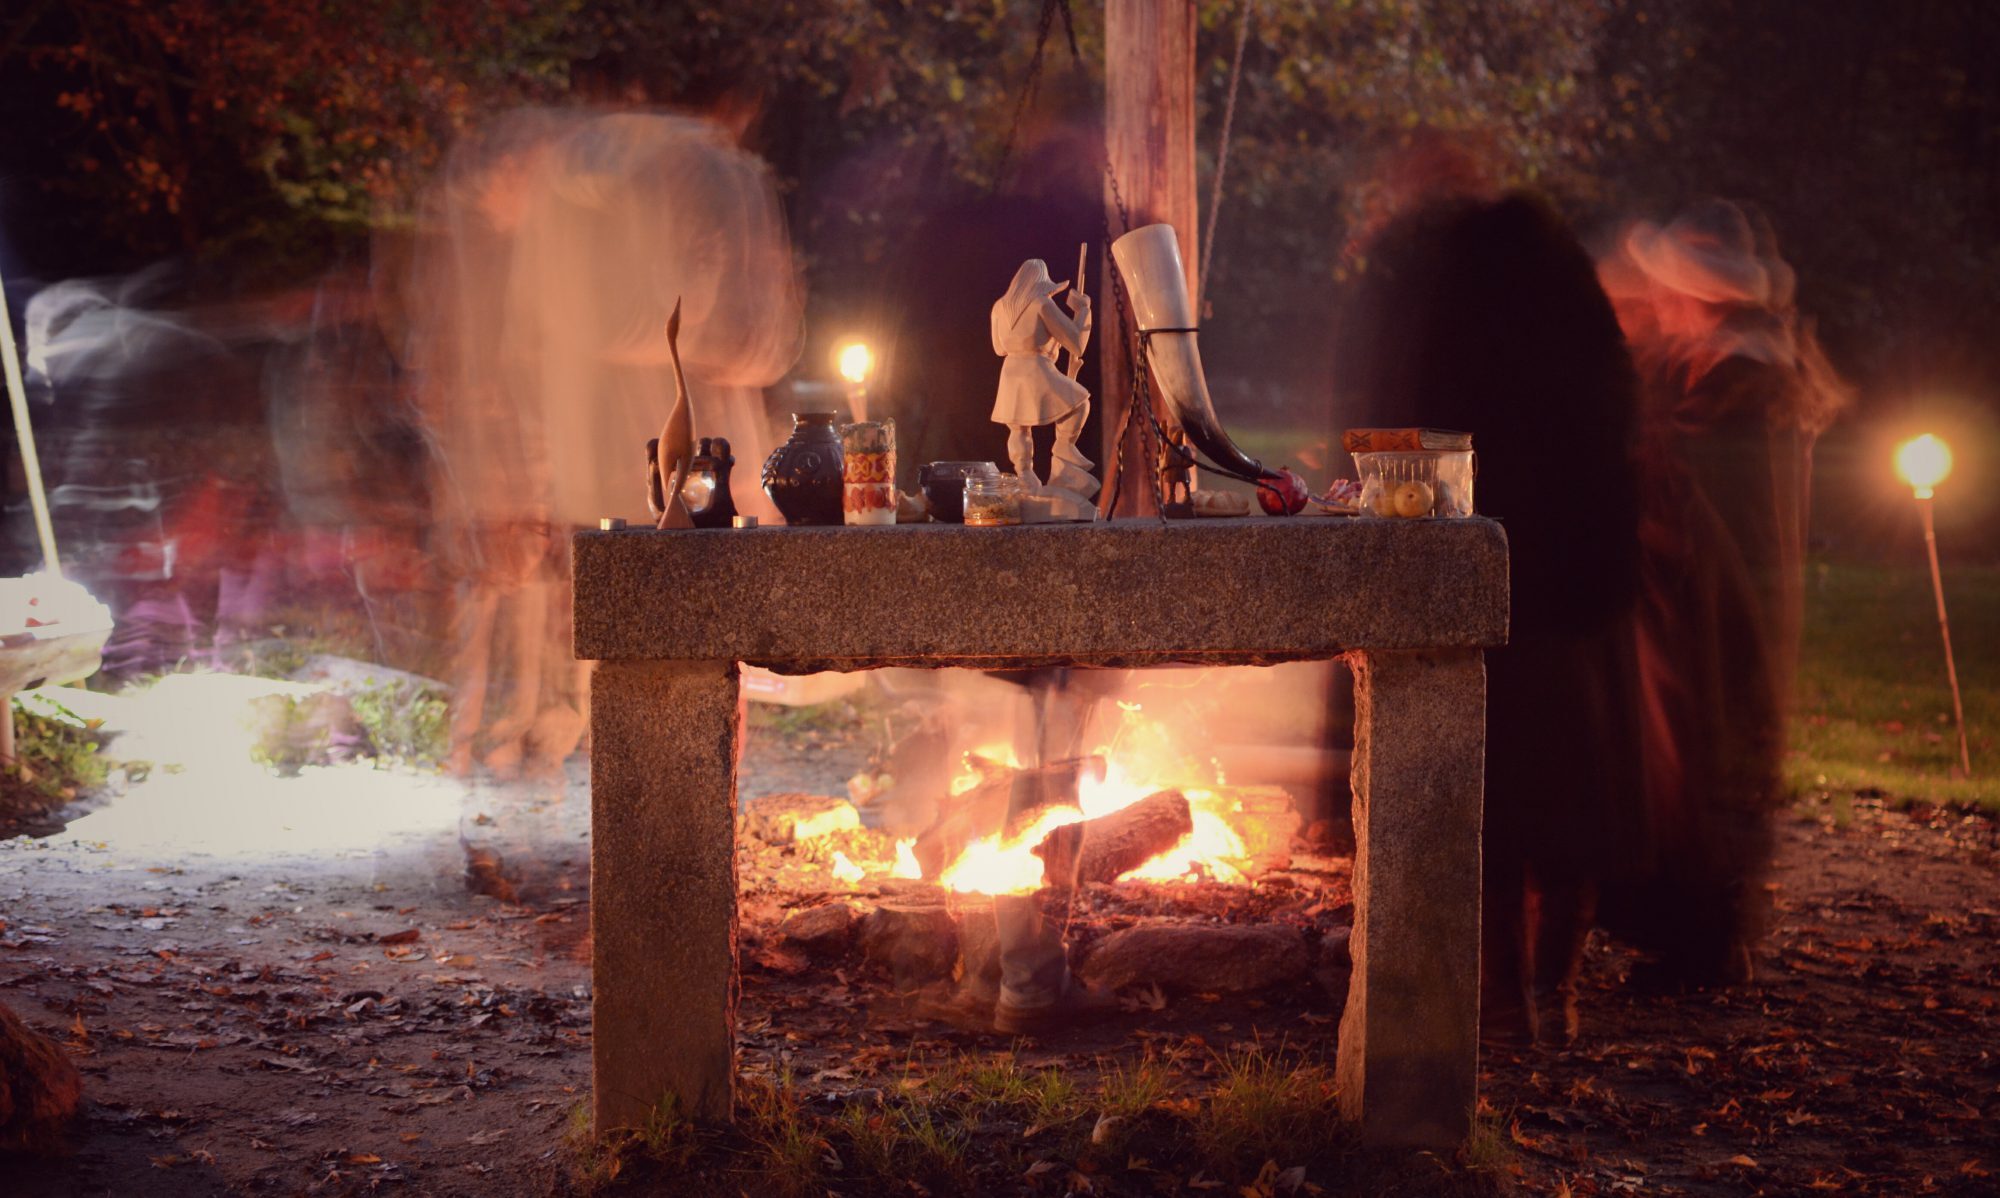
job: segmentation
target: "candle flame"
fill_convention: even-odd
[[[858,385],[864,383],[872,373],[875,365],[873,351],[864,343],[856,341],[844,344],[838,350],[836,356],[837,367],[841,377],[850,383]]]

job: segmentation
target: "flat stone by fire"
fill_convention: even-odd
[[[735,781],[737,662],[793,672],[908,666],[1251,664],[1344,656],[1356,672],[1354,972],[1338,1045],[1343,1107],[1373,1142],[1446,1146],[1464,1138],[1476,1098],[1480,835],[1484,740],[1483,650],[1505,642],[1508,558],[1500,526],[1484,519],[1397,521],[1293,519],[976,528],[952,526],[579,533],[574,544],[576,654],[599,661],[592,683],[594,1102],[598,1130],[638,1125],[669,1094],[700,1118],[730,1117],[736,972]]]

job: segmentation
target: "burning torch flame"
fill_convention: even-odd
[[[1926,433],[1902,444],[1895,453],[1895,469],[1904,482],[1913,487],[1917,498],[1931,498],[1934,488],[1949,475],[1953,464],[1952,454],[1947,444],[1935,435]]]

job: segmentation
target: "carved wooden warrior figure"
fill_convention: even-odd
[[[1016,473],[1030,493],[1050,496],[1057,518],[1091,519],[1098,482],[1089,472],[1094,463],[1079,451],[1078,442],[1090,410],[1090,393],[1075,379],[1092,329],[1091,304],[1078,279],[1075,285],[1052,281],[1044,261],[1032,258],[1019,267],[1006,294],[991,309],[991,334],[994,351],[1004,358],[992,418],[1009,427],[1008,453]],[[1056,426],[1047,482],[1035,472],[1033,428],[1040,425]],[[1058,369],[1054,358],[1064,349],[1070,354],[1068,372]],[[1055,294],[1067,288],[1068,313],[1055,302]]]

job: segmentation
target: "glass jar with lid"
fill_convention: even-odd
[[[997,474],[989,477],[970,477],[965,480],[964,523],[969,526],[1007,526],[1022,524],[1022,502],[1027,490],[1019,477],[1011,474]]]

